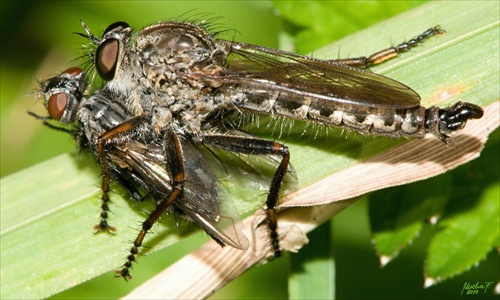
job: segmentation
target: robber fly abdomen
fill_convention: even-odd
[[[298,93],[294,93],[278,91],[263,91],[259,93],[237,93],[231,99],[237,107],[257,112],[266,113],[293,119],[317,122],[328,125],[341,127],[364,134],[370,134],[393,137],[422,137],[429,133],[433,134],[439,139],[445,141],[449,134],[463,127],[469,118],[480,118],[483,111],[474,104],[459,102],[448,108],[431,107],[426,109],[422,106],[407,108],[398,108],[397,104],[387,107],[365,106],[361,101],[357,104],[347,103],[344,99],[334,100],[327,100],[316,97],[303,96]]]

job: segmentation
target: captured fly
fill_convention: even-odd
[[[271,157],[260,157],[259,166],[232,153],[210,148],[202,144],[196,143],[188,137],[166,136],[161,139],[151,139],[145,130],[136,125],[138,118],[132,117],[123,103],[123,99],[103,88],[94,92],[89,98],[84,95],[87,84],[84,72],[79,68],[70,68],[59,75],[42,82],[40,94],[44,96],[44,103],[50,117],[33,115],[50,128],[70,133],[76,139],[80,149],[93,153],[100,164],[103,173],[101,222],[95,226],[95,230],[113,232],[115,229],[107,223],[109,183],[112,177],[123,185],[136,200],[141,201],[147,196],[155,200],[157,207],[143,223],[141,232],[134,242],[134,247],[131,251],[137,253],[147,232],[167,208],[178,215],[196,223],[221,245],[228,245],[243,250],[248,248],[248,241],[243,232],[243,226],[226,187],[223,181],[231,177],[243,177],[255,183],[248,190],[257,188],[262,191],[266,189],[278,162]],[[134,134],[127,138],[113,139],[116,133],[128,124],[134,125]],[[171,146],[176,144],[189,164],[176,163],[177,157],[168,157],[172,153]],[[128,260],[123,269],[117,271],[127,279],[132,277],[128,272],[133,260]],[[184,177],[182,192],[176,184],[180,176]],[[293,174],[289,174],[289,182],[295,182]]]
[[[206,217],[211,213],[196,200],[186,205],[190,192],[209,192],[210,178],[207,187],[198,187],[187,179],[210,153],[231,154],[235,157],[245,154],[273,161],[270,157],[282,157],[276,162],[264,208],[270,241],[275,257],[281,256],[276,208],[285,178],[289,172],[290,152],[284,144],[251,136],[242,132],[230,117],[252,112],[342,127],[365,134],[374,134],[392,137],[422,137],[429,132],[445,143],[449,134],[464,127],[468,120],[482,118],[483,110],[474,104],[459,102],[448,108],[420,107],[420,96],[406,85],[363,69],[396,56],[432,36],[445,33],[438,27],[431,28],[410,41],[380,51],[368,57],[333,60],[322,60],[268,48],[220,39],[210,32],[210,27],[204,22],[196,23],[171,21],[158,23],[147,27],[135,34],[126,22],[117,22],[110,25],[101,38],[95,37],[83,23],[87,38],[96,46],[92,55],[92,65],[106,84],[92,95],[78,111],[79,132],[85,136],[84,140],[100,162],[103,173],[103,215],[98,230],[109,230],[106,220],[108,184],[110,176],[114,173],[123,174],[144,189],[156,191],[157,207],[145,222],[120,273],[125,279],[130,276],[129,270],[145,235],[164,210],[173,205],[184,211],[192,209]],[[220,244],[245,249],[237,241],[240,236],[235,226],[229,239],[225,237],[225,228],[217,229],[217,218],[207,225],[204,219],[193,219]],[[198,164],[190,150],[204,157]],[[103,101],[97,106],[89,106],[91,99]],[[148,156],[148,151],[154,149],[159,155]],[[50,102],[52,91],[44,90]],[[115,127],[102,126],[108,121]],[[163,178],[149,178],[150,173]],[[210,171],[204,170],[203,180]],[[169,188],[159,188],[168,183]]]

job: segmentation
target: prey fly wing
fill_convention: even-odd
[[[232,193],[235,189],[235,183],[251,182],[251,185],[240,184],[236,189],[244,190],[245,199],[256,199],[267,191],[274,170],[279,162],[272,156],[259,157],[258,159],[210,148],[187,139],[181,139],[183,155],[188,162],[185,166],[185,179],[183,192],[179,198],[174,201],[173,206],[181,211],[181,216],[193,221],[217,241],[235,248],[242,249],[248,249],[248,240],[244,234],[244,228],[239,216],[242,210],[255,209],[255,202],[248,202],[247,206],[236,206]],[[172,191],[172,182],[169,167],[165,161],[163,147],[157,143],[143,144],[135,140],[110,150],[110,154],[118,174],[126,172],[129,177],[154,196],[156,201],[167,197]],[[292,190],[296,180],[294,172],[289,172],[287,179],[289,186],[288,190]]]

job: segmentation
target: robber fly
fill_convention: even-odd
[[[445,143],[451,133],[463,128],[468,120],[482,118],[483,110],[474,104],[459,102],[447,108],[420,106],[420,96],[406,85],[364,69],[392,58],[412,48],[432,36],[445,34],[437,25],[409,41],[380,51],[368,57],[332,60],[324,60],[253,45],[219,39],[206,23],[168,21],[148,26],[136,34],[126,22],[115,22],[108,27],[101,38],[96,37],[82,21],[86,34],[80,34],[89,39],[94,46],[90,56],[96,71],[106,83],[105,88],[120,97],[122,103],[139,122],[117,127],[117,137],[133,136],[135,128],[140,126],[165,144],[172,170],[176,170],[172,176],[175,187],[171,197],[180,197],[184,189],[184,169],[191,164],[181,149],[180,139],[189,137],[193,143],[234,153],[282,157],[271,181],[265,204],[265,209],[271,244],[276,257],[281,255],[277,230],[276,208],[283,181],[289,167],[290,153],[285,144],[245,135],[234,124],[227,122],[228,116],[249,113],[259,113],[341,127],[364,134],[373,134],[392,137],[422,137],[429,132]],[[128,267],[134,259],[138,245],[134,245],[122,275],[128,275]]]
[[[116,229],[107,223],[109,183],[112,178],[122,184],[136,200],[143,201],[146,195],[155,199],[156,208],[143,223],[139,236],[135,239],[131,255],[137,254],[146,234],[167,208],[178,215],[194,222],[206,231],[219,245],[228,245],[243,250],[248,248],[248,241],[243,232],[243,226],[238,217],[238,213],[227,190],[221,180],[236,176],[243,176],[265,187],[272,173],[265,177],[266,171],[234,154],[214,149],[194,142],[191,138],[165,135],[162,139],[152,138],[145,129],[138,124],[151,122],[146,116],[134,117],[123,104],[124,99],[104,88],[96,91],[88,98],[84,95],[87,84],[85,73],[79,68],[71,68],[41,83],[41,91],[49,116],[45,117],[30,113],[51,128],[70,133],[76,140],[80,149],[93,153],[101,166],[103,176],[102,189],[102,210],[100,223],[95,226],[95,230],[112,232]],[[116,271],[127,279],[132,278],[129,272],[133,259],[129,257],[123,269]],[[263,157],[259,164],[267,164],[267,168],[272,170],[276,168],[278,162],[273,157]],[[116,132],[121,132],[126,126],[133,126],[133,130],[127,133],[129,138],[117,137]],[[172,154],[177,151],[182,152],[184,158],[189,164],[181,164],[178,157]],[[296,181],[290,173],[290,182]],[[182,180],[182,190],[178,185]]]
[[[144,223],[119,274],[127,279],[131,276],[129,270],[147,232],[165,210],[173,205],[187,214],[220,244],[245,249],[248,244],[236,226],[219,226],[218,222],[224,214],[213,212],[220,206],[221,196],[208,196],[214,205],[206,207],[205,199],[194,200],[198,193],[209,193],[214,179],[207,179],[213,174],[202,165],[204,160],[213,161],[212,165],[222,164],[217,155],[233,154],[236,158],[243,154],[260,156],[274,163],[275,170],[270,179],[270,186],[264,208],[271,244],[275,257],[281,256],[276,209],[284,180],[288,176],[290,155],[288,147],[281,143],[254,137],[240,131],[238,125],[228,121],[231,116],[249,113],[260,113],[342,127],[365,134],[374,134],[392,137],[421,137],[430,132],[445,143],[449,134],[464,127],[468,120],[480,118],[484,111],[474,104],[459,102],[448,108],[421,107],[419,95],[406,85],[363,69],[396,56],[432,36],[444,33],[439,27],[431,28],[410,41],[380,51],[368,57],[333,60],[323,60],[263,47],[218,39],[206,23],[169,21],[147,26],[135,36],[127,22],[117,22],[110,25],[101,38],[95,37],[82,21],[87,37],[95,47],[91,54],[93,66],[106,84],[78,106],[77,111],[66,101],[52,106],[49,100],[57,93],[49,88],[43,88],[47,101],[47,107],[52,118],[65,122],[66,107],[72,112],[67,115],[77,114],[78,134],[100,162],[103,175],[103,204],[101,222],[95,228],[99,231],[110,230],[107,219],[109,180],[115,173],[156,195],[157,207]],[[208,181],[208,185],[198,187],[189,177]],[[203,170],[199,178],[194,174],[199,167]],[[69,95],[78,89],[67,89]],[[227,220],[235,221],[230,215]]]

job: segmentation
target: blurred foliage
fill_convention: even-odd
[[[279,11],[281,16],[286,20],[285,25],[286,31],[294,37],[295,50],[300,53],[308,53],[336,40],[390,17],[398,14],[404,11],[422,4],[425,1],[273,1],[274,5]]]

